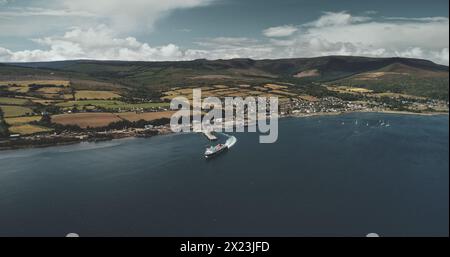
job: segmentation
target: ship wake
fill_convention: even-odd
[[[233,136],[223,133],[222,133],[223,135],[228,137],[228,138],[225,143],[225,145],[229,148],[233,147],[236,143],[237,142],[237,138]]]

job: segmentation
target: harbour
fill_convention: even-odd
[[[69,233],[77,233],[82,237],[93,236],[364,236],[372,232],[385,236],[448,236],[448,116],[427,116],[360,113],[335,116],[280,119],[280,138],[276,144],[258,144],[258,133],[226,133],[239,139],[233,148],[206,162],[203,155],[205,146],[212,142],[198,133],[172,134],[147,138],[130,138],[97,143],[88,143],[39,149],[29,149],[1,152],[0,160],[0,236],[63,236]],[[229,138],[217,132],[218,142],[225,143]],[[389,121],[390,127],[375,126],[380,120]]]

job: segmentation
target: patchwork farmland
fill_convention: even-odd
[[[90,128],[104,127],[114,122],[125,121],[137,121],[141,119],[147,121],[168,117],[171,112],[167,112],[170,103],[161,101],[157,102],[129,99],[125,99],[128,94],[119,87],[107,88],[106,83],[100,83],[100,90],[94,90],[88,87],[89,82],[84,80],[80,87],[79,81],[74,84],[67,80],[28,80],[24,81],[0,81],[0,103],[2,131],[8,130],[10,134],[30,135],[53,132],[52,124],[66,126],[77,126],[83,129]],[[45,116],[50,117],[47,125],[42,121]],[[93,82],[93,86],[99,83]]]
[[[162,91],[151,99],[136,98],[132,93],[119,87],[109,87],[105,82],[99,86],[100,90],[94,90],[95,87],[89,87],[88,81],[78,82],[73,83],[67,80],[28,80],[26,81],[0,81],[0,91],[4,96],[0,97],[0,106],[4,114],[4,121],[9,127],[9,131],[15,134],[28,135],[53,131],[53,125],[66,126],[76,126],[82,129],[106,127],[111,124],[123,121],[129,122],[148,121],[163,119],[169,119],[174,112],[169,110],[170,100],[176,97],[185,97],[192,100],[192,90],[197,87],[177,87]],[[221,98],[232,97],[263,96],[267,97],[274,96],[284,99],[299,96],[289,85],[273,84],[259,84],[255,86],[246,84],[230,85],[219,84],[201,87],[203,98],[212,96]],[[41,121],[48,116],[46,123]]]

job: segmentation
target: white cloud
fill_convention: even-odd
[[[78,28],[74,28],[66,33],[62,36],[48,37],[39,39],[35,39],[36,42],[48,48],[48,50],[26,50],[13,52],[0,47],[0,56],[3,60],[16,62],[27,61],[59,60],[76,59],[83,59],[87,58],[91,59],[108,60],[174,60],[182,58],[182,53],[178,46],[172,44],[156,47],[152,47],[145,43],[139,42],[135,37],[128,37],[124,38],[116,37],[114,31],[103,25],[85,30]]]
[[[291,25],[283,25],[285,26],[280,26],[268,28],[263,31],[263,34],[268,37],[285,37],[290,36],[295,33],[298,29],[295,26]]]
[[[0,6],[6,5],[14,1],[15,0],[0,0]]]
[[[208,38],[201,42],[196,42],[197,45],[203,49],[189,49],[185,51],[184,59],[190,60],[199,58],[214,59],[248,58],[252,58],[256,59],[265,58],[264,56],[270,56],[274,49],[270,44],[265,44],[255,39],[243,37],[219,37],[215,38]]]
[[[410,17],[385,17],[386,20],[390,20],[405,21],[414,21],[433,22],[443,22],[448,21],[448,18],[446,17],[422,17],[418,18]]]
[[[312,23],[314,26],[319,27],[339,26],[351,24],[353,23],[364,22],[371,20],[371,18],[370,17],[358,16],[353,16],[350,14],[346,12],[325,12],[320,18]]]
[[[0,61],[15,62],[46,61],[85,59],[110,60],[164,61],[167,60],[189,60],[202,58],[213,59],[224,59],[237,58],[244,56],[251,58],[259,58],[262,56],[270,55],[273,50],[270,46],[257,45],[258,40],[243,38],[232,38],[224,37],[208,39],[198,45],[204,49],[182,49],[178,46],[174,44],[153,47],[146,43],[141,42],[133,37],[118,37],[116,33],[105,25],[102,25],[97,27],[84,30],[80,28],[74,28],[67,32],[62,36],[57,36],[34,39],[35,42],[47,48],[47,50],[35,49],[37,50],[11,51],[4,48],[0,48]]]
[[[142,29],[151,29],[155,22],[157,20],[171,11],[178,9],[197,7],[211,3],[213,0],[138,0],[129,0],[125,1],[121,0],[79,0],[75,1],[71,0],[64,0],[64,6],[71,11],[93,13],[101,18],[106,20],[110,26],[116,30],[123,31]]]
[[[76,59],[127,60],[157,61],[166,60],[188,60],[201,58],[214,59],[245,58],[263,59],[268,58],[285,58],[308,57],[330,55],[354,55],[378,57],[391,57],[395,56],[428,59],[441,64],[449,65],[449,22],[448,18],[439,17],[396,19],[383,18],[375,20],[364,17],[355,17],[348,13],[341,12],[337,13],[325,13],[316,20],[302,25],[294,26],[295,32],[275,33],[276,29],[271,28],[272,36],[264,39],[256,39],[245,37],[224,37],[208,38],[196,43],[198,49],[185,49],[175,44],[169,44],[161,46],[152,46],[133,37],[121,36],[114,27],[103,25],[87,29],[73,28],[60,36],[51,36],[33,40],[41,45],[41,49],[18,51],[13,51],[0,47],[0,61],[42,61]],[[93,10],[77,10],[88,12]]]
[[[331,13],[327,12],[316,20],[299,26],[300,30],[292,35],[281,40],[270,39],[270,43],[274,48],[273,57],[306,57],[330,55],[357,55],[381,57],[401,56],[405,57],[429,59],[439,63],[448,65],[449,31],[449,19],[444,17],[408,18],[386,18],[376,21],[369,17],[353,16],[346,12]]]
[[[29,7],[25,8],[9,8],[4,11],[0,11],[0,16],[5,17],[18,17],[41,16],[57,16],[66,17],[70,16],[89,17],[96,17],[96,15],[92,13],[81,11],[73,11],[65,9],[50,9],[38,8]],[[1,6],[1,1],[0,4]]]
[[[12,55],[12,52],[10,50],[0,47],[0,60],[4,60],[9,61]]]
[[[442,51],[449,48],[449,22],[448,18],[441,18],[413,19],[400,21],[388,20],[375,21],[352,17],[350,14],[337,13],[336,15],[327,13],[312,24],[306,25],[303,33],[294,36],[295,43],[289,47],[294,48],[296,54],[301,54],[307,52],[317,55],[339,54],[356,55],[381,56],[401,56],[430,59],[440,63],[448,64],[448,56],[443,56]],[[329,17],[341,17],[331,19]]]
[[[28,36],[37,35],[41,35],[47,31],[50,26],[54,31],[58,31],[69,26],[77,26],[85,28],[96,26],[99,24],[106,24],[117,32],[130,35],[136,32],[143,33],[152,31],[155,22],[169,14],[174,10],[190,8],[207,5],[217,0],[129,0],[125,1],[121,0],[60,0],[30,1],[27,6],[11,4],[14,0],[0,0],[0,27],[1,37],[12,37],[24,35],[23,29]],[[22,28],[17,29],[19,23]]]
[[[229,49],[225,48],[210,49],[206,50],[202,49],[189,49],[184,52],[183,60],[204,59],[210,59],[212,60],[219,59],[248,58],[258,59],[264,56],[270,56],[274,50],[270,47],[260,46],[256,46],[250,47],[242,47]]]
[[[202,47],[215,48],[222,48],[226,49],[240,47],[250,47],[254,45],[258,44],[258,40],[244,37],[215,37],[217,38],[212,38],[204,39],[206,40],[200,42],[196,42],[196,44]]]

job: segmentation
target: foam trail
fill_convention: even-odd
[[[237,142],[237,138],[233,136],[223,133],[220,133],[223,135],[228,137],[227,141],[225,142],[225,146],[226,144],[228,148],[229,148],[233,147],[236,143]]]

